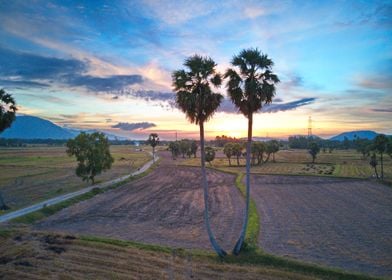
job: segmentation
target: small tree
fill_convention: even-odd
[[[175,160],[179,154],[179,144],[176,140],[175,142],[170,142],[169,146],[169,150],[170,150],[172,155],[172,159]]]
[[[312,157],[312,163],[315,163],[315,160],[317,155],[320,151],[320,149],[319,145],[315,142],[311,142],[309,145],[309,149],[308,151],[309,153]]]
[[[76,175],[82,178],[84,182],[91,180],[93,185],[95,176],[101,174],[102,172],[110,169],[114,160],[110,153],[108,140],[103,133],[96,132],[91,134],[88,134],[82,131],[76,138],[68,140],[67,145],[67,151],[66,151],[69,156],[75,156],[78,162],[78,165],[76,169]]]
[[[363,159],[366,159],[370,154],[371,149],[372,151],[372,141],[371,141],[367,139],[357,138],[354,142],[356,150],[362,154]]]
[[[183,158],[185,158],[185,155],[188,155],[190,158],[191,153],[190,152],[190,147],[191,149],[189,141],[185,139],[184,139],[180,141],[179,145],[180,153],[181,153]]]
[[[11,126],[12,122],[15,120],[15,116],[17,109],[15,101],[11,95],[6,93],[4,89],[0,89],[0,133]]]
[[[273,162],[275,162],[275,152],[276,154],[279,150],[279,142],[276,140],[271,140],[271,142],[270,140],[268,144],[269,148],[269,151],[272,153],[273,157]]]
[[[385,179],[384,178],[383,161],[383,154],[387,152],[387,150],[388,138],[383,134],[378,134],[374,140],[374,149],[380,154],[381,176],[381,180]]]
[[[158,134],[156,133],[151,133],[148,138],[147,142],[151,147],[152,145],[153,151],[153,162],[155,162],[155,148],[159,143],[160,140]]]
[[[212,165],[211,163],[215,158],[215,150],[211,147],[206,147],[205,150],[205,161],[209,163],[211,165]]]
[[[239,160],[242,155],[242,152],[243,148],[241,144],[239,143],[233,143],[233,155],[236,156],[237,162],[238,167],[240,164]]]
[[[233,143],[226,143],[224,146],[223,153],[225,154],[229,161],[229,166],[231,166],[231,158],[233,155]]]
[[[191,143],[190,149],[191,153],[191,155],[192,153],[195,159],[197,156],[198,145],[197,145],[196,141],[193,140]]]
[[[376,176],[377,179],[379,179],[378,173],[377,171],[377,167],[378,163],[377,160],[376,155],[377,154],[373,153],[370,159],[369,163],[374,169]]]
[[[16,104],[15,101],[11,95],[6,93],[4,89],[0,89],[0,133],[11,126],[12,123],[15,119],[15,114],[17,110]],[[8,210],[9,208],[5,203],[1,193],[0,191],[0,210]]]

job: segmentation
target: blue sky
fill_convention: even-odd
[[[325,137],[349,130],[371,129],[392,135],[392,16],[392,1],[223,1],[219,4],[212,1],[0,1],[0,86],[15,96],[21,113],[44,117],[60,125],[79,128],[97,128],[134,138],[143,138],[153,130],[170,139],[176,130],[184,137],[197,137],[197,127],[188,123],[182,113],[174,107],[170,76],[172,71],[181,68],[185,58],[195,53],[211,56],[218,64],[218,68],[222,73],[228,67],[232,56],[245,48],[256,47],[271,57],[275,63],[274,70],[281,80],[273,106],[264,108],[255,118],[255,135],[278,137],[306,133],[308,115],[312,115],[314,133]],[[246,135],[246,121],[226,99],[220,110],[206,126],[208,136],[227,134],[238,137]]]

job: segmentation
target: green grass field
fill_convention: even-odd
[[[12,208],[9,211],[18,209],[55,196],[75,191],[89,185],[87,182],[83,182],[80,178],[75,175],[76,161],[74,157],[68,157],[65,152],[66,147],[50,147],[41,146],[37,147],[15,148],[0,148],[0,190],[7,205]],[[133,146],[110,146],[111,152],[115,160],[111,169],[96,177],[96,183],[110,180],[130,173],[134,171],[150,160],[151,156],[145,151],[138,150]]]
[[[281,150],[275,156],[276,162],[273,162],[271,157],[270,161],[259,166],[252,166],[251,172],[261,174],[297,175],[307,175],[330,176],[340,177],[363,178],[370,178],[375,173],[369,164],[367,159],[362,159],[362,155],[353,150],[336,150],[331,153],[326,153],[320,152],[317,157],[315,165],[311,163],[311,158],[306,150]],[[229,166],[229,161],[221,152],[217,152],[217,157],[212,163],[212,167],[226,171],[237,172],[245,172],[245,159],[241,157],[239,168],[235,158],[231,158],[232,166]],[[392,182],[392,159],[388,156],[384,156],[384,175],[387,182]],[[187,165],[196,166],[200,166],[200,159],[191,158],[184,161],[183,164]],[[380,162],[377,170],[380,175]]]

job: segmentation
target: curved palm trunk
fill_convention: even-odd
[[[381,168],[381,180],[384,180],[384,176],[383,161],[383,153],[380,153]]]
[[[205,203],[204,216],[205,224],[209,238],[210,241],[213,248],[220,257],[223,257],[228,254],[220,247],[215,238],[210,227],[209,217],[208,202],[208,186],[206,173],[205,162],[204,136],[204,126],[203,122],[200,122],[200,138],[201,160],[202,182],[204,193],[204,205]]]
[[[244,220],[243,225],[240,236],[233,250],[233,254],[238,255],[240,252],[244,242],[247,228],[249,215],[250,193],[250,167],[251,160],[250,156],[251,148],[252,136],[253,114],[250,114],[248,120],[248,138],[247,145],[246,166],[246,206],[244,216]]]

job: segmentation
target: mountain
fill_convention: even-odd
[[[1,138],[6,138],[29,139],[67,139],[75,137],[75,134],[47,120],[40,118],[32,116],[17,116],[11,127],[2,132],[0,135]]]
[[[70,129],[61,127],[47,120],[37,117],[24,115],[22,116],[17,116],[11,127],[0,133],[0,138],[4,138],[25,139],[52,139],[61,140],[73,138],[83,131],[88,133],[99,132],[103,131],[92,130]],[[127,140],[127,138],[103,132],[110,140]]]
[[[335,136],[329,139],[329,140],[338,141],[344,141],[344,139],[346,136],[348,140],[353,140],[358,137],[359,138],[372,140],[373,139],[378,135],[376,132],[368,130],[364,130],[366,131],[357,131],[345,132]]]

